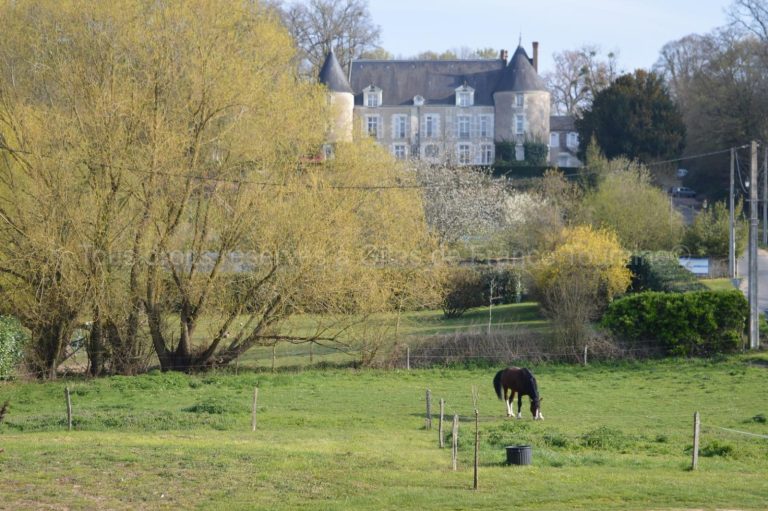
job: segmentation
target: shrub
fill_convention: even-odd
[[[482,305],[488,305],[489,301],[489,292],[493,291],[494,304],[515,303],[521,303],[525,289],[522,272],[520,268],[505,266],[492,266],[482,271],[480,277],[483,290],[483,296]]]
[[[630,341],[656,341],[667,353],[675,355],[696,356],[732,352],[740,347],[748,316],[748,304],[741,291],[707,291],[684,293],[645,292],[627,296],[610,304],[602,321],[616,335]]]
[[[683,243],[693,255],[700,257],[710,256],[725,259],[729,254],[729,212],[725,201],[720,201],[705,209],[695,217],[692,225],[688,226],[683,239]],[[743,253],[747,245],[748,231],[747,221],[742,217],[742,201],[735,203],[734,216],[738,224],[735,230],[736,236],[736,245],[735,249],[737,254]]]
[[[477,307],[484,305],[484,283],[481,274],[473,269],[465,268],[454,268],[449,274],[445,288],[446,292],[443,302],[443,311],[446,318],[455,318],[459,317],[470,308]]]
[[[622,249],[615,234],[604,230],[596,230],[587,225],[563,229],[561,236],[563,241],[550,253],[546,253],[531,271],[535,291],[541,305],[553,322],[555,335],[566,350],[580,351],[591,336],[589,323],[600,318],[604,309],[615,297],[624,293],[630,283],[630,273],[626,266],[629,254]]]
[[[22,359],[25,346],[28,339],[28,335],[17,319],[11,316],[0,316],[0,379],[8,377]]]
[[[637,292],[644,291],[658,291],[677,292],[702,291],[708,289],[696,277],[693,273],[680,266],[678,256],[671,252],[663,252],[640,252],[633,255],[628,266],[632,274],[631,291]]]

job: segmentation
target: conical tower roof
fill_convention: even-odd
[[[328,54],[318,76],[319,82],[325,84],[331,92],[353,93],[352,89],[344,73],[342,68],[332,49]]]
[[[508,65],[503,72],[502,76],[496,88],[496,92],[548,91],[546,85],[533,66],[527,54],[522,46],[518,47]]]

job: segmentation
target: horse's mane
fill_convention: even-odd
[[[527,381],[529,388],[529,395],[534,401],[539,399],[538,389],[536,380],[533,374],[526,368],[522,368],[523,375]]]

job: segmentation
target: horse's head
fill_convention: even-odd
[[[544,418],[541,412],[541,401],[543,401],[543,398],[536,397],[538,398],[531,399],[530,409],[534,420],[543,420]]]

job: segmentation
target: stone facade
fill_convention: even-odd
[[[496,161],[495,144],[499,142],[515,142],[517,159],[524,159],[523,142],[532,141],[548,144],[557,141],[557,147],[550,147],[550,164],[557,165],[564,160],[563,153],[569,154],[568,166],[578,166],[578,160],[559,142],[573,142],[576,133],[556,131],[573,128],[572,118],[570,125],[560,116],[550,116],[550,94],[537,71],[537,44],[534,42],[534,59],[529,58],[520,46],[507,64],[507,51],[502,50],[499,59],[449,61],[385,61],[363,60],[353,61],[348,81],[333,53],[329,54],[318,79],[328,87],[332,105],[338,106],[329,141],[347,141],[357,134],[372,136],[398,159],[415,158],[452,165],[491,165]]]

